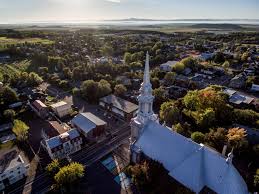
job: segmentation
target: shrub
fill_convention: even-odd
[[[205,138],[205,135],[201,132],[195,131],[197,132],[193,132],[191,135],[191,139],[196,142],[199,143],[203,143]]]

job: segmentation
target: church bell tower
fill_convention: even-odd
[[[149,62],[149,55],[147,51],[146,56],[145,66],[144,73],[143,82],[140,89],[140,94],[137,99],[138,99],[139,108],[138,109],[137,116],[131,120],[131,142],[133,143],[138,138],[142,131],[146,123],[151,120],[154,121],[158,121],[157,115],[153,113],[153,105],[154,97],[152,94],[152,86],[150,81]]]

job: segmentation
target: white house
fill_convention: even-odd
[[[19,152],[15,149],[13,149],[6,153],[0,157],[0,190],[2,190],[6,187],[22,179],[27,176],[27,172],[29,167],[29,164],[26,160],[25,162],[25,157],[22,157],[22,155],[18,153]]]
[[[172,67],[178,62],[180,61],[167,61],[167,62],[160,65],[160,69],[163,71],[167,71],[168,72],[172,71]]]
[[[57,116],[61,118],[66,116],[70,114],[72,110],[70,105],[67,103],[63,101],[61,101],[57,103],[51,105],[51,108]]]
[[[81,150],[82,139],[77,129],[70,129],[65,126],[63,126],[56,121],[51,121],[53,122],[49,122],[49,127],[46,128],[42,130],[42,135],[41,133],[43,140],[41,143],[48,153],[51,159],[60,159],[68,157],[69,155],[78,151]]]
[[[139,106],[138,115],[131,121],[131,134],[130,141],[131,161],[136,163],[141,161],[141,159],[146,157],[161,162],[170,176],[192,191],[198,194],[205,186],[216,193],[225,194],[248,194],[248,189],[246,184],[242,177],[232,163],[233,156],[232,152],[226,157],[214,150],[204,145],[195,143],[190,139],[183,136],[159,124],[157,116],[153,112],[152,107],[154,98],[152,95],[152,88],[149,75],[149,57],[147,53],[147,57],[145,66],[144,79],[140,89],[140,94],[138,98]]]

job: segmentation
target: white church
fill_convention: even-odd
[[[139,108],[137,115],[131,122],[131,137],[130,139],[131,161],[135,163],[139,163],[143,156],[158,161],[163,164],[168,171],[170,176],[194,192],[199,193],[205,186],[217,193],[222,194],[248,194],[248,189],[246,184],[242,177],[232,163],[233,154],[231,153],[226,157],[214,150],[202,144],[198,144],[190,139],[183,136],[171,130],[164,126],[160,125],[157,115],[153,111],[153,104],[154,96],[152,96],[152,86],[150,82],[149,65],[149,56],[147,52],[146,58],[143,82],[140,89],[140,95],[138,96]]]

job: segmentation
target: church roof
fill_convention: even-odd
[[[217,152],[201,144],[198,144],[187,138],[153,121],[149,121],[145,126],[142,133],[134,145],[134,149],[141,149],[142,152],[149,157],[162,163],[169,172],[170,177],[171,176],[181,183],[195,192],[199,192],[206,186],[218,193],[223,194],[235,193],[236,194],[247,194],[248,192],[246,184],[241,176],[236,169],[231,163],[227,163],[225,158]]]

